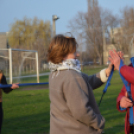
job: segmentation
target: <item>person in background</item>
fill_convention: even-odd
[[[115,50],[113,51],[109,51],[110,58],[109,59],[114,65],[115,69],[119,71],[120,71],[121,74],[129,84],[130,85],[131,83],[131,91],[133,101],[134,99],[134,69],[132,65],[132,63],[128,65],[120,64],[122,57],[123,56],[119,56],[117,52]],[[130,134],[132,131],[132,134],[133,134],[133,128],[130,124],[129,119],[130,114],[129,112],[129,108],[132,107],[134,108],[132,101],[129,98],[125,85],[123,85],[123,87],[120,92],[117,98],[117,110],[120,112],[126,112],[125,123],[125,134]],[[122,55],[122,51],[121,54],[119,55]]]
[[[50,134],[101,134],[104,128],[105,123],[105,119],[104,118],[101,114],[97,104],[93,93],[93,89],[95,89],[99,87],[104,84],[107,80],[110,74],[112,68],[112,64],[109,65],[108,68],[102,70],[98,73],[90,76],[81,72],[80,62],[77,58],[79,57],[79,53],[77,51],[78,45],[74,37],[70,37],[66,36],[62,35],[56,35],[52,40],[49,46],[48,52],[48,56],[49,66],[51,73],[49,77],[49,87],[50,103],[51,101],[50,108]]]
[[[1,134],[2,123],[3,119],[3,115],[2,102],[2,91],[6,93],[8,93],[12,91],[14,89],[18,88],[20,87],[16,84],[12,84],[12,87],[10,88],[6,88],[0,89],[0,134]],[[0,83],[3,84],[7,84],[6,78],[4,74],[3,75],[2,70],[0,70]],[[0,69],[1,69],[1,68],[0,67]]]

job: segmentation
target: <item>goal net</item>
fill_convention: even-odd
[[[7,79],[8,83],[39,83],[39,76],[38,59],[38,52],[33,50],[28,50],[14,49],[8,48],[10,49],[0,49],[0,70],[2,70]]]

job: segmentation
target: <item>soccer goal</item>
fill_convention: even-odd
[[[3,70],[4,73],[7,78],[8,82],[11,84],[17,82],[26,83],[35,82],[39,83],[39,75],[38,58],[38,52],[34,50],[28,50],[16,49],[11,48],[7,49],[0,49],[0,70]]]

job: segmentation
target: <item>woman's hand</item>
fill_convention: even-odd
[[[127,91],[125,95],[125,96],[122,97],[120,101],[120,105],[122,108],[126,108],[134,106],[133,105],[132,101],[128,98],[128,96]]]
[[[112,69],[113,65],[111,62],[105,71],[106,71],[106,75],[108,78],[110,74]]]
[[[120,55],[119,57],[118,52],[115,51],[117,50],[112,51],[111,49],[109,52],[110,57],[109,58],[110,61],[114,66],[116,70],[119,70],[120,62]],[[122,54],[121,55],[122,57]]]
[[[122,51],[119,51],[117,52],[120,58],[124,61],[124,56],[123,58],[124,54]]]
[[[13,83],[11,88],[14,89],[19,88],[18,83],[14,84]]]

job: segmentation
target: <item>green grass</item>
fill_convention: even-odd
[[[37,82],[37,78],[36,77],[32,77],[30,78],[21,78],[21,83],[36,83]],[[48,82],[48,76],[40,76],[40,82]]]
[[[3,101],[4,119],[3,123],[2,134],[48,134],[49,132],[49,120],[50,116],[49,114],[50,110],[49,103],[50,105],[49,96],[49,90],[47,89],[33,90],[23,90],[22,88],[18,90],[15,90],[7,95],[3,93]],[[101,103],[100,108],[101,114],[105,117],[106,121],[105,129],[104,130],[105,134],[124,134],[124,123],[125,113],[121,113],[117,111],[116,106],[116,98],[118,95],[123,85],[119,76],[118,72],[116,71],[112,79],[110,88],[109,86],[106,94],[105,94]],[[105,85],[104,84],[101,88],[94,90],[95,97],[98,104],[101,97],[103,89]],[[88,67],[84,68],[84,72],[88,74],[93,74],[100,71],[101,67],[93,68],[86,68]],[[44,76],[46,77],[41,77],[39,81],[44,82],[48,81],[48,76]],[[26,79],[22,82],[29,82],[34,81],[31,79]],[[28,87],[31,88],[33,87]]]
[[[4,95],[3,97],[4,101],[3,100],[4,118],[2,134],[45,134],[49,132],[49,117],[50,119],[49,113],[50,109],[49,104],[50,104],[49,97],[49,91],[47,90],[16,90],[14,91],[8,95]]]

